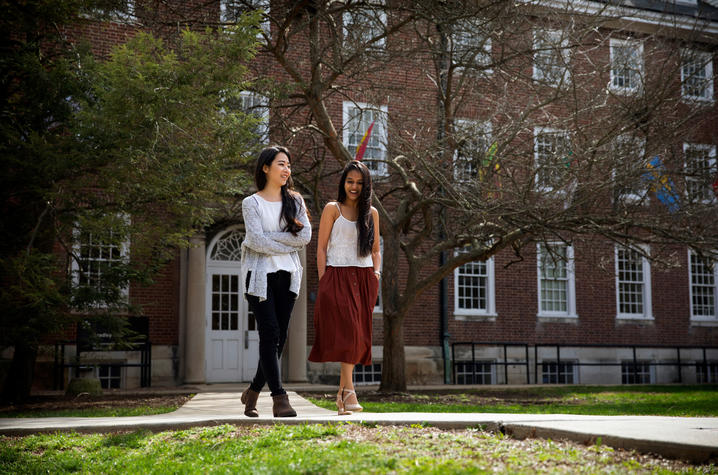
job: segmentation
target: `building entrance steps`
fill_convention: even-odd
[[[563,414],[450,413],[378,413],[362,412],[340,417],[336,412],[318,407],[292,391],[288,391],[291,404],[299,414],[296,418],[272,418],[272,402],[269,392],[261,392],[257,406],[260,417],[250,418],[243,415],[244,406],[240,401],[241,390],[236,385],[227,388],[207,386],[183,406],[172,413],[144,416],[120,417],[60,417],[0,419],[0,435],[23,435],[61,431],[92,432],[112,432],[144,429],[159,431],[225,424],[268,424],[361,423],[383,425],[427,425],[447,429],[480,428],[490,431],[499,431],[515,438],[530,438],[563,439],[585,444],[599,443],[617,448],[629,449],[697,462],[718,459],[718,417],[594,416]],[[332,387],[326,387],[328,392],[337,390]]]

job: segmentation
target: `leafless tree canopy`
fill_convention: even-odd
[[[418,295],[467,262],[486,259],[508,247],[519,257],[526,243],[604,239],[623,245],[650,244],[636,249],[668,265],[677,246],[687,246],[712,257],[718,247],[718,219],[713,185],[716,167],[699,149],[685,149],[684,142],[717,143],[713,102],[701,100],[709,80],[698,73],[716,51],[715,38],[705,34],[700,21],[679,21],[667,13],[654,25],[631,20],[616,2],[584,3],[579,11],[569,3],[423,0],[417,1],[294,1],[265,11],[264,51],[282,72],[265,84],[264,94],[272,98],[275,123],[282,124],[282,138],[302,149],[309,164],[299,175],[299,182],[321,207],[323,179],[352,157],[358,140],[369,122],[379,123],[374,152],[367,162],[377,175],[375,205],[380,211],[384,241],[384,389],[404,389],[402,321]],[[403,259],[407,270],[400,280],[397,271]]]

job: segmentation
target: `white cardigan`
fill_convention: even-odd
[[[266,300],[267,282],[267,270],[269,266],[269,256],[279,254],[289,254],[295,265],[295,271],[291,273],[290,291],[298,296],[303,269],[297,251],[306,246],[311,241],[311,229],[306,210],[306,206],[300,194],[294,193],[298,209],[297,218],[305,227],[295,235],[287,231],[269,232],[263,230],[258,197],[254,194],[247,197],[242,201],[242,209],[245,226],[245,237],[242,243],[241,262],[242,282],[245,286],[247,294],[259,297],[260,301]],[[251,276],[248,283],[245,281],[250,270]]]

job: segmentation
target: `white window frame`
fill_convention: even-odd
[[[538,312],[537,317],[562,318],[569,318],[574,319],[578,318],[576,310],[575,271],[574,250],[573,246],[560,242],[551,242],[547,243],[537,243],[537,288]],[[542,266],[543,256],[542,252],[545,245],[552,246],[561,246],[566,248],[566,293],[567,299],[565,312],[543,310],[542,305]]]
[[[251,9],[263,9],[263,17],[259,27],[265,35],[270,36],[271,27],[269,19],[270,6],[271,2],[270,0],[250,0],[253,5],[247,7],[247,11],[251,11]],[[227,17],[227,8],[228,0],[220,0],[220,22],[223,24],[230,24],[232,19]],[[263,37],[262,33],[258,31],[257,36],[259,38]],[[241,3],[247,3],[246,1]]]
[[[612,38],[610,41],[610,76],[609,89],[614,92],[628,95],[642,92],[645,66],[643,42],[635,40],[621,40]],[[615,49],[627,47],[634,48],[637,50],[638,64],[629,64],[629,71],[636,71],[636,80],[637,84],[632,84],[628,86],[623,86],[615,85],[614,82],[619,76],[619,72],[623,74],[626,69],[623,64],[619,65],[616,61],[624,59],[617,57]]]
[[[464,382],[459,382],[459,377],[465,378],[474,376],[474,372],[462,371],[460,372],[455,366],[455,376],[456,384],[463,385],[491,385],[496,384],[497,379],[496,372],[496,360],[461,360],[455,362],[455,365],[489,365],[489,373],[482,372],[477,373],[483,377],[487,375],[489,376],[489,383],[478,383],[474,381],[470,383]]]
[[[73,230],[73,245],[72,247],[74,255],[71,259],[71,277],[72,285],[75,289],[80,286],[79,277],[80,279],[80,265],[78,261],[81,254],[81,245],[80,240],[82,233],[80,226],[76,224]],[[120,259],[126,262],[130,259],[130,242],[128,237],[128,239],[119,244],[120,255]],[[129,286],[125,286],[120,289],[121,294],[125,302],[129,301]],[[128,224],[130,219],[128,215],[123,215],[122,217]],[[100,308],[105,308],[105,306],[99,303],[96,305]]]
[[[571,369],[570,373],[572,377],[573,381],[569,382],[559,382],[561,374],[570,374],[566,372],[561,372],[561,369],[559,365],[559,361],[549,359],[540,361],[541,367],[541,384],[564,384],[568,385],[573,384],[579,384],[579,365],[577,360],[560,360],[560,364],[571,364]],[[555,364],[557,372],[555,373],[557,381],[555,382],[544,382],[544,377],[546,374],[543,367],[544,364]],[[549,376],[554,373],[548,373]]]
[[[241,91],[240,95],[242,102],[242,108],[245,113],[253,114],[261,120],[257,130],[260,143],[264,144],[268,144],[270,139],[269,118],[269,100],[266,96],[250,91]],[[245,99],[251,99],[252,101],[258,103],[250,108],[245,107]],[[255,113],[254,106],[259,113]]]
[[[568,66],[570,61],[570,56],[568,48],[568,40],[563,30],[543,29],[535,29],[533,37],[533,79],[548,85],[555,86],[566,85],[570,80],[570,71]],[[541,57],[550,58],[551,62],[550,66],[551,74],[548,74],[543,68],[539,67]],[[556,70],[561,70],[560,73],[553,77]],[[559,59],[562,64],[555,64]]]
[[[623,134],[616,137],[614,141],[613,148],[610,153],[616,153],[616,148],[632,143],[636,148],[636,155],[631,158],[636,161],[635,166],[645,170],[646,166],[645,147],[645,139],[642,137],[635,137],[625,134]],[[635,178],[634,182],[642,183],[643,188],[638,192],[632,192],[626,193],[622,191],[617,195],[617,199],[625,203],[633,203],[648,202],[647,198],[651,184],[647,182],[640,176]],[[612,171],[615,184],[617,183],[616,176],[618,171],[614,168]],[[620,156],[620,164],[627,158]],[[614,162],[619,166],[619,161],[614,158]]]
[[[382,363],[374,361],[369,365],[365,366],[360,364],[355,365],[352,377],[354,384],[358,386],[372,385],[381,384],[382,367]],[[358,375],[362,375],[362,381],[356,381]],[[366,381],[366,377],[370,377],[371,381]]]
[[[699,102],[714,103],[713,55],[711,53],[688,49],[683,49],[681,56],[681,65],[680,69],[681,77],[681,94],[683,99],[690,102]],[[705,81],[704,94],[699,96],[690,93],[690,88],[686,81],[692,79],[685,69],[687,66],[694,65],[699,61],[703,66],[703,70],[705,77]]]
[[[713,298],[714,312],[713,316],[707,315],[696,315],[694,308],[694,295],[693,272],[693,268],[692,261],[694,256],[698,257],[696,253],[689,249],[688,252],[688,281],[690,301],[690,320],[692,323],[697,322],[705,322],[718,323],[718,262],[714,262],[712,275],[713,279]],[[701,286],[707,288],[710,286]]]
[[[652,307],[651,275],[650,262],[643,254],[634,247],[628,247],[620,245],[616,245],[614,249],[615,277],[616,316],[617,320],[642,320],[646,321],[653,320]],[[624,282],[619,280],[619,250],[630,250],[638,253],[642,264],[642,281],[640,282],[642,286],[642,301],[643,313],[625,313],[621,312],[621,301],[620,284]],[[650,249],[646,246],[639,246],[644,253],[648,253]],[[632,281],[626,283],[638,283]]]
[[[492,44],[491,37],[476,33],[478,28],[476,28],[469,19],[458,22],[457,28],[450,36],[452,55],[459,55],[462,51],[466,51],[457,63],[456,58],[452,60],[455,65],[455,70],[462,73],[468,70],[472,72],[476,68],[481,68],[480,71],[485,74],[490,74],[494,71],[489,67],[492,63]],[[476,51],[472,58],[470,59],[471,67],[461,66],[460,63],[466,63],[464,56],[472,51]],[[485,21],[479,17],[473,20]]]
[[[689,166],[688,155],[689,150],[703,151],[707,151],[709,174],[709,178],[711,182],[715,179],[716,173],[718,169],[716,158],[716,146],[711,144],[683,143],[683,149],[685,160],[686,184],[685,194],[688,199],[707,204],[712,203],[716,201],[716,197],[712,188],[712,183],[701,183],[701,179],[689,176],[694,172]],[[705,186],[706,198],[696,200],[691,194],[689,186]],[[693,182],[696,185],[688,185]]]
[[[372,178],[388,177],[388,167],[386,162],[388,137],[387,126],[388,106],[376,106],[371,104],[348,101],[343,101],[343,142],[353,157],[366,130],[350,129],[350,123],[366,111],[370,111],[378,116],[374,121],[374,126],[369,140],[378,140],[378,148],[382,155],[381,158],[376,159],[375,164],[369,167]],[[350,143],[350,138],[354,133],[358,140],[356,143]],[[366,160],[366,153],[364,157],[362,161]]]
[[[384,0],[372,0],[369,7],[360,8],[355,8],[350,11],[345,11],[342,16],[342,23],[343,45],[346,48],[352,48],[358,45],[349,44],[348,39],[351,37],[350,32],[350,25],[354,25],[353,18],[363,12],[369,12],[368,15],[362,15],[362,20],[370,17],[372,22],[379,21],[384,33],[387,27],[387,14],[384,8],[385,4]],[[363,43],[367,43],[374,37],[379,36],[378,25],[371,25],[370,31],[371,36],[362,35],[362,37],[356,39]],[[378,40],[368,45],[369,50],[384,50],[386,43],[386,35]],[[374,13],[377,9],[381,9],[378,13],[378,18],[375,18]]]
[[[539,152],[539,137],[546,135],[559,137],[563,137],[566,141],[567,146],[570,153],[571,145],[571,138],[569,132],[565,130],[557,129],[546,127],[535,127],[533,140],[534,144],[534,162],[537,170],[535,178],[536,189],[542,192],[565,192],[565,190],[556,189],[551,185],[543,183],[542,182],[539,171],[542,167]]]
[[[95,377],[100,380],[101,386],[103,381],[106,381],[108,387],[102,389],[121,389],[125,388],[125,371],[124,367],[120,364],[114,363],[103,363],[96,366],[95,373]],[[101,376],[101,371],[104,366],[111,373],[113,369],[119,369],[119,376],[115,377],[111,375]],[[115,380],[120,382],[118,388],[111,388],[111,382]]]
[[[645,382],[623,383],[624,365],[633,365],[635,361],[631,360],[621,360],[621,384],[655,384],[656,377],[655,372],[655,366],[652,360],[637,360],[635,363],[639,365],[648,365],[648,375],[649,381]],[[627,376],[630,373],[626,373]],[[638,373],[641,374],[646,374],[644,373]]]
[[[495,300],[495,279],[494,258],[492,257],[484,261],[486,268],[486,309],[472,309],[460,308],[459,303],[459,278],[462,265],[454,269],[454,316],[456,320],[470,320],[474,317],[496,317]],[[473,261],[467,264],[479,263],[483,261]]]
[[[455,135],[459,136],[460,134],[464,133],[468,134],[474,131],[482,136],[477,140],[466,140],[473,145],[477,145],[484,148],[483,152],[486,153],[491,145],[491,138],[492,126],[491,122],[485,122],[469,119],[456,119],[455,124]],[[478,168],[473,176],[470,169],[468,177],[463,169],[458,168],[461,162],[468,163],[470,167],[479,165],[461,157],[461,153],[462,147],[457,146],[453,155],[453,174],[455,182],[464,183],[471,182],[478,174]],[[483,140],[483,144],[479,143]],[[478,151],[474,152],[478,155]]]

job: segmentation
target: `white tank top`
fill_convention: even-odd
[[[266,200],[258,194],[255,194],[259,206],[262,222],[262,230],[265,232],[277,232],[282,231],[286,221],[280,217],[282,208],[282,201],[275,202]],[[275,272],[281,270],[292,272],[297,269],[290,254],[277,254],[270,256],[270,265],[268,269],[268,273]]]
[[[339,210],[340,216],[334,221],[327,248],[327,260],[326,265],[336,267],[373,267],[372,254],[362,257],[358,256],[358,231],[356,225],[356,221],[350,221],[343,216],[340,207],[338,203],[334,203]]]

